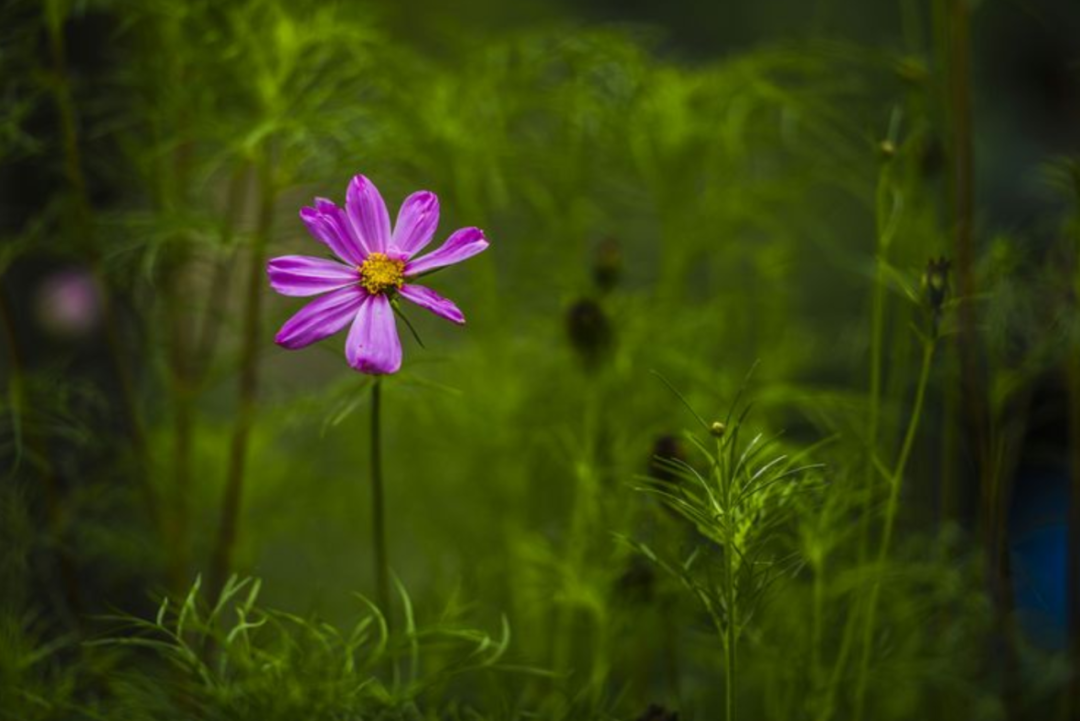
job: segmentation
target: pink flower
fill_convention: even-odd
[[[432,240],[438,223],[439,205],[436,194],[420,190],[405,199],[392,230],[386,206],[376,187],[364,175],[355,176],[348,187],[344,211],[329,200],[317,198],[313,207],[305,207],[299,212],[310,233],[329,248],[340,261],[304,256],[281,256],[267,263],[271,287],[280,294],[291,296],[319,296],[288,320],[276,335],[275,342],[288,349],[300,349],[349,327],[345,348],[348,364],[358,371],[371,374],[391,374],[401,369],[402,351],[394,316],[394,306],[402,297],[453,322],[464,324],[464,316],[454,303],[412,280],[435,269],[459,263],[485,250],[489,246],[481,230],[472,227],[456,230],[439,249],[418,258],[414,257]]]
[[[70,268],[53,273],[44,280],[36,291],[36,309],[39,322],[50,334],[71,339],[85,337],[97,327],[101,314],[101,299],[98,287],[91,272],[77,268]]]

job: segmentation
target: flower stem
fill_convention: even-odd
[[[924,341],[922,363],[914,403],[899,457],[889,480],[889,495],[886,508],[885,523],[878,552],[876,565],[879,574],[887,558],[899,505],[899,498],[903,475],[913,447],[922,411],[931,368],[934,349],[936,344],[935,338]],[[871,591],[863,629],[862,649],[856,688],[854,713],[852,718],[859,721],[863,713],[876,614],[881,585],[879,580],[874,583]]]
[[[866,471],[867,497],[861,514],[862,520],[859,535],[859,560],[865,559],[870,535],[869,520],[872,494],[868,492],[874,485],[876,459],[880,432],[882,387],[883,383],[883,354],[886,306],[888,254],[895,231],[895,217],[899,209],[898,202],[891,195],[892,185],[889,166],[887,162],[880,171],[875,196],[876,245],[875,254],[875,279],[871,309],[870,376]]]
[[[371,456],[373,535],[373,545],[375,562],[377,601],[389,627],[391,612],[389,586],[389,569],[385,525],[385,504],[382,465],[381,440],[381,377],[376,377],[372,386],[371,409]]]

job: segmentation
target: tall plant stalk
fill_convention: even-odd
[[[888,264],[888,256],[896,230],[901,204],[894,190],[891,175],[891,163],[886,159],[880,171],[875,196],[875,226],[876,230],[875,277],[871,308],[870,381],[867,423],[867,452],[865,497],[863,509],[859,551],[861,559],[865,558],[870,536],[869,520],[873,497],[872,490],[876,483],[876,467],[881,417],[881,400],[883,381],[883,356]]]
[[[370,423],[371,439],[370,457],[371,463],[373,548],[374,552],[377,597],[380,608],[389,625],[391,618],[391,611],[389,587],[389,566],[386,536],[385,501],[382,465],[381,410],[381,378],[377,376],[372,384],[371,403],[371,419]]]
[[[198,326],[192,372],[196,379],[204,378],[215,355],[220,337],[222,309],[227,306],[228,294],[238,251],[234,246],[235,230],[242,216],[249,183],[249,166],[241,163],[230,176],[223,213],[221,217],[219,246],[223,252],[215,259],[206,300]]]
[[[191,509],[190,500],[194,431],[197,418],[197,398],[214,355],[220,322],[217,315],[226,304],[232,265],[235,260],[235,251],[230,250],[229,262],[222,258],[217,259],[207,291],[207,300],[201,321],[193,320],[185,324],[183,299],[187,296],[182,270],[189,262],[187,249],[183,247],[167,294],[166,311],[171,328],[172,344],[170,359],[173,402],[173,472],[172,552],[170,578],[174,592],[179,592],[186,583],[183,575],[188,566],[190,550]],[[229,247],[243,207],[242,196],[247,169],[242,165],[232,174],[226,193],[220,229],[221,247]],[[186,160],[178,157],[174,167],[178,187],[186,181]],[[179,237],[177,243],[186,243],[185,238]]]
[[[879,574],[887,561],[898,511],[903,477],[913,447],[922,413],[937,338],[933,337],[924,341],[921,369],[909,422],[898,458],[889,479],[889,494],[885,511],[885,520],[876,560],[876,569]],[[860,661],[857,676],[853,718],[858,721],[863,718],[866,692],[881,583],[876,580],[871,589],[864,620]]]
[[[876,236],[874,285],[871,303],[871,318],[869,402],[867,416],[866,463],[861,518],[858,539],[858,556],[860,563],[866,560],[871,540],[870,525],[877,474],[880,435],[886,305],[888,282],[889,251],[897,230],[902,204],[893,184],[891,158],[885,158],[879,172],[875,195],[875,228]],[[858,614],[850,613],[845,624],[840,646],[825,693],[823,718],[830,718],[841,675],[846,667],[855,641]],[[897,115],[895,112],[889,132],[889,143],[896,131]]]
[[[989,672],[1004,674],[1005,702],[1011,714],[1017,713],[1016,679],[1019,663],[1013,624],[1013,594],[1007,540],[1009,485],[1004,469],[1006,453],[1005,440],[997,427],[980,358],[981,348],[975,302],[977,292],[975,270],[974,206],[975,200],[974,147],[971,71],[971,0],[943,0],[937,13],[939,53],[947,69],[945,105],[949,122],[950,198],[953,216],[954,248],[959,294],[957,343],[960,372],[961,409],[975,460],[980,492],[979,523],[994,606],[997,635],[1003,651],[994,657],[1000,659],[1000,667]]]
[[[975,257],[973,219],[974,211],[974,170],[970,64],[970,15],[969,0],[947,0],[946,32],[944,37],[948,73],[946,86],[951,157],[951,177],[950,188],[953,211],[954,253],[960,300],[958,308],[960,324],[958,340],[969,416],[979,434],[980,452],[984,451],[985,439],[982,432],[985,417],[980,389],[975,383],[978,379],[976,320],[973,302],[975,290]]]
[[[171,339],[169,360],[173,408],[173,482],[171,503],[170,580],[172,590],[179,594],[187,584],[186,575],[189,561],[190,511],[192,452],[195,418],[195,383],[191,326],[187,317],[185,300],[188,294],[186,271],[191,260],[190,241],[186,234],[181,232],[173,240],[175,247],[165,286],[165,311]],[[164,210],[172,211],[186,203],[192,153],[186,104],[178,103],[175,122],[176,134],[180,141],[172,155],[172,161],[160,174],[162,178],[172,176],[172,183],[164,183],[159,203]],[[177,87],[186,86],[185,68],[181,65],[173,70]],[[169,38],[161,40],[164,46],[178,42]]]
[[[189,352],[184,341],[183,322],[179,316],[181,311],[176,307],[178,300],[172,297],[169,302],[170,325],[174,347],[170,356],[173,403],[173,478],[172,499],[173,509],[171,521],[172,536],[170,540],[171,552],[170,585],[173,591],[179,593],[186,583],[184,576],[188,565],[188,550],[190,515],[191,460],[194,426],[194,380],[191,374]]]
[[[723,499],[725,539],[724,558],[726,623],[724,628],[723,643],[725,650],[725,721],[735,721],[735,708],[737,649],[739,626],[737,608],[735,542],[736,527],[732,511],[736,507],[732,488],[735,484],[734,471],[729,468],[727,473],[721,473],[721,491]],[[727,458],[722,440],[717,440],[716,446],[718,460]]]
[[[265,148],[256,162],[260,198],[257,224],[249,252],[248,279],[245,299],[236,420],[231,438],[219,533],[211,565],[210,580],[211,597],[219,594],[232,567],[234,548],[237,538],[250,434],[255,416],[258,385],[258,368],[264,278],[267,248],[272,230],[276,193],[273,177],[273,155],[269,148]]]
[[[954,242],[954,257],[959,296],[957,346],[960,370],[961,406],[977,463],[977,470],[981,491],[981,528],[995,578],[995,591],[1000,591],[999,564],[994,552],[1000,530],[996,521],[998,497],[993,481],[987,435],[988,418],[981,370],[979,366],[979,342],[974,299],[976,293],[974,231],[974,164],[970,58],[970,0],[946,0],[939,5],[937,16],[939,53],[947,70],[945,104],[948,120],[950,182],[948,183]]]

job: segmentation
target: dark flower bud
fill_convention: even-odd
[[[631,556],[625,569],[616,582],[616,587],[620,597],[637,602],[647,602],[652,599],[655,580],[655,573],[652,563],[642,556],[636,554]]]
[[[678,721],[678,713],[666,710],[665,708],[657,704],[650,704],[646,711],[639,717],[637,721]]]
[[[670,465],[671,461],[685,461],[685,454],[680,441],[676,436],[664,434],[658,437],[654,443],[649,468],[649,475],[657,480],[673,484],[680,482],[680,477]]]
[[[943,256],[938,259],[931,258],[928,262],[922,278],[922,283],[924,295],[930,309],[936,314],[940,313],[948,293],[949,277],[951,262]]]
[[[572,346],[587,369],[595,368],[607,353],[612,343],[612,329],[607,316],[602,307],[596,301],[587,298],[576,301],[569,309],[566,317],[568,337]]]
[[[937,177],[942,171],[946,162],[944,146],[938,137],[930,137],[922,141],[917,150],[918,158],[918,166],[923,177],[928,179]]]
[[[710,434],[717,438],[722,438],[726,431],[726,425],[720,421],[716,421],[711,424],[710,429]]]
[[[893,141],[886,139],[879,142],[878,147],[878,151],[883,161],[884,160],[890,160],[895,156],[897,148]]]
[[[609,237],[601,241],[596,250],[593,268],[593,276],[595,284],[601,292],[606,293],[613,289],[618,283],[622,275],[623,259],[621,245],[616,239]]]

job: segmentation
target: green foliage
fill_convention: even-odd
[[[950,255],[955,224],[939,157],[948,132],[941,93],[947,69],[921,45],[919,3],[905,3],[905,47],[815,37],[753,45],[720,59],[688,61],[646,28],[579,23],[557,8],[532,28],[507,21],[491,1],[466,8],[369,2],[16,0],[0,9],[0,168],[38,196],[0,218],[0,335],[5,386],[0,427],[0,719],[653,719],[677,711],[681,718],[829,719],[998,718],[1008,703],[1047,703],[1068,677],[1064,659],[1009,639],[1038,683],[1028,698],[1008,687],[986,650],[1004,643],[990,564],[971,529],[948,514],[960,461],[977,453],[960,439],[958,340],[978,346],[987,375],[985,451],[999,500],[1018,460],[1032,389],[1066,360],[1075,339],[1075,207],[1047,221],[1057,265],[1037,262],[1026,227],[988,235],[971,270],[978,296],[966,299],[955,275],[939,308],[929,308],[921,280],[928,258]],[[338,199],[356,171],[375,179],[392,209],[414,188],[431,188],[442,202],[438,244],[454,227],[482,225],[493,246],[459,273],[430,278],[470,319],[463,330],[410,311],[404,371],[382,383],[390,563],[402,580],[392,622],[355,591],[371,592],[368,425],[369,379],[350,372],[334,339],[295,355],[272,346],[273,331],[298,305],[264,288],[262,254],[320,253],[295,214],[316,195]],[[99,326],[88,339],[50,337],[39,327],[35,269],[60,264],[83,267],[103,291]],[[220,593],[192,580],[210,573],[228,478],[243,481],[232,567],[263,581],[231,579]],[[1042,177],[1059,202],[1077,202],[1076,160],[1048,164]],[[86,33],[97,34],[98,63],[75,61]],[[718,429],[691,410],[735,408]],[[470,620],[504,617],[499,634],[473,630]],[[238,434],[247,438],[240,474],[231,471]],[[685,393],[686,417],[656,374]],[[973,332],[957,316],[965,303],[978,310]],[[618,266],[612,280],[597,280],[600,261]]]
[[[689,439],[707,460],[708,472],[703,476],[688,462],[677,459],[657,459],[662,469],[669,471],[666,479],[653,481],[645,490],[661,497],[674,510],[687,519],[710,544],[701,544],[687,559],[672,563],[660,560],[648,546],[638,545],[640,551],[676,576],[705,609],[716,630],[725,655],[726,719],[734,719],[738,681],[736,673],[737,648],[750,622],[764,604],[776,581],[791,572],[790,566],[800,561],[795,553],[784,557],[774,540],[796,506],[794,496],[800,492],[799,477],[821,466],[793,466],[785,454],[769,459],[766,455],[774,443],[757,434],[743,448],[738,439],[750,408],[743,410],[733,424],[732,416],[738,406],[738,397],[725,422],[707,423],[694,413],[703,429],[716,439],[714,451],[692,435]],[[719,548],[720,558],[709,558]]]
[[[497,671],[510,639],[505,619],[501,638],[495,638],[445,617],[430,625],[417,625],[407,593],[399,586],[404,615],[403,629],[391,634],[383,614],[361,596],[357,602],[365,610],[351,627],[340,629],[314,616],[304,617],[258,606],[260,581],[232,577],[214,603],[205,607],[198,579],[186,597],[172,604],[166,597],[153,620],[117,616],[123,634],[92,642],[92,646],[123,647],[144,658],[138,672],[127,672],[115,683],[117,711],[129,718],[155,718],[191,715],[207,719],[360,719],[480,718],[464,699],[442,697],[446,684]]]
[[[801,476],[823,467],[819,465],[796,466],[787,455],[767,456],[776,443],[757,434],[743,447],[738,441],[748,412],[747,408],[735,422],[717,423],[714,435],[720,434],[714,450],[692,435],[691,442],[708,462],[708,474],[702,475],[690,463],[676,459],[659,459],[675,480],[654,480],[644,489],[662,498],[670,507],[692,523],[696,531],[720,550],[721,558],[710,558],[710,546],[697,547],[690,557],[676,564],[665,564],[701,602],[725,643],[737,643],[758,607],[766,602],[768,591],[781,576],[791,574],[791,562],[801,559],[783,554],[776,541],[797,507],[796,494],[809,492]],[[643,545],[641,550],[655,560],[655,553]]]

